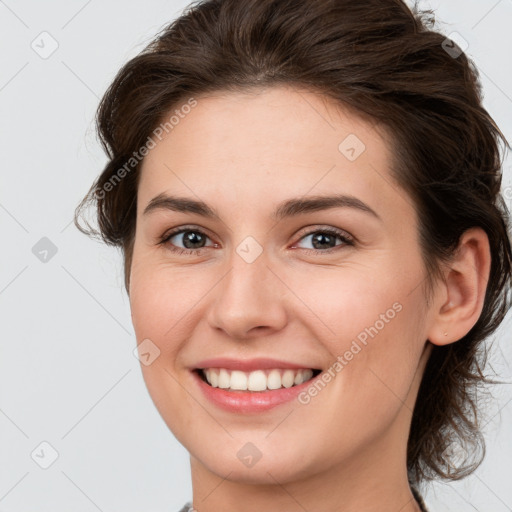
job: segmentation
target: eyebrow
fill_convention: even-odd
[[[272,220],[279,221],[286,218],[317,211],[343,207],[344,208],[352,208],[369,214],[377,219],[382,220],[380,216],[368,205],[354,196],[339,194],[338,195],[322,196],[310,196],[299,198],[293,198],[280,203],[272,214]],[[155,210],[168,210],[187,213],[194,213],[204,217],[220,220],[220,217],[215,209],[211,207],[202,201],[184,197],[170,196],[162,193],[153,198],[144,209],[143,216]]]

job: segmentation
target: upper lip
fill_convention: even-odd
[[[222,368],[234,370],[247,371],[247,372],[262,369],[314,369],[316,368],[309,365],[298,364],[271,358],[256,358],[248,360],[243,360],[225,357],[202,360],[195,365],[195,369]]]

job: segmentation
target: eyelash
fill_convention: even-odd
[[[319,233],[331,235],[339,238],[343,243],[327,249],[300,249],[309,254],[313,254],[325,253],[329,254],[346,246],[354,246],[354,239],[344,231],[334,228],[317,228],[306,233],[301,236],[300,241],[308,236]],[[182,228],[177,228],[165,234],[158,243],[160,245],[165,245],[170,239],[179,234],[190,232],[200,233],[203,236],[210,238],[200,229],[189,227],[180,227]],[[186,249],[169,245],[169,250],[178,255],[194,255],[198,256],[201,255],[203,250],[209,247],[204,247],[196,249]]]

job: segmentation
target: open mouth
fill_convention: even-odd
[[[246,372],[221,368],[197,368],[194,371],[205,383],[214,388],[223,389],[227,391],[239,391],[264,392],[297,386],[311,380],[321,373],[322,369],[265,369]]]

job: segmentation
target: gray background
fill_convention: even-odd
[[[169,432],[152,403],[142,379],[138,360],[134,357],[135,339],[131,325],[128,299],[124,291],[120,253],[80,234],[71,222],[74,209],[106,161],[95,136],[93,118],[98,101],[122,64],[138,53],[163,25],[175,18],[188,3],[184,1],[28,1],[0,0],[0,110],[1,158],[0,219],[2,230],[0,261],[1,350],[0,367],[0,511],[7,512],[28,511],[177,511],[192,495],[187,452]],[[494,401],[489,404],[485,429],[489,454],[476,474],[458,483],[431,485],[425,495],[432,512],[454,511],[511,512],[512,349],[507,321],[501,326],[491,360],[495,371],[510,384],[493,388]],[[512,141],[512,67],[509,53],[512,46],[512,0],[447,0],[421,3],[436,10],[440,28],[446,35],[457,31],[469,44],[467,51],[480,69],[486,106],[506,136]],[[504,189],[510,207],[512,200],[512,167],[510,158],[506,159]]]

